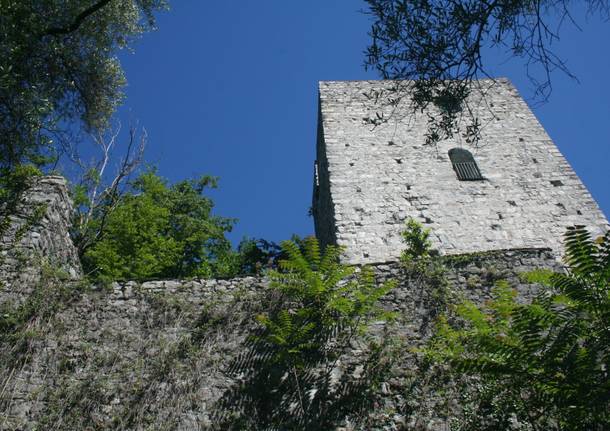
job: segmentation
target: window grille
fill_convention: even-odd
[[[459,181],[471,181],[484,180],[484,179],[471,153],[465,149],[459,148],[454,148],[448,151],[448,154]]]

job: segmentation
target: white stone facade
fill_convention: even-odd
[[[324,242],[347,246],[346,261],[350,263],[369,263],[395,261],[404,247],[401,236],[406,218],[415,218],[431,229],[434,246],[444,255],[493,250],[527,248],[551,248],[559,256],[562,251],[561,240],[567,226],[581,224],[588,226],[595,235],[608,230],[608,222],[596,203],[513,86],[504,78],[495,83],[482,81],[489,88],[484,101],[477,95],[470,100],[482,125],[482,139],[475,149],[460,136],[434,146],[426,145],[427,117],[423,113],[414,117],[399,111],[384,125],[373,127],[364,120],[385,109],[367,97],[371,90],[381,90],[393,84],[387,81],[320,82],[320,108],[317,150],[318,156],[313,208],[317,236]],[[462,146],[472,153],[485,179],[481,181],[459,181],[448,157],[448,149]]]

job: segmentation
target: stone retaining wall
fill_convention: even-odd
[[[247,277],[229,280],[176,280],[116,283],[110,289],[67,286],[56,309],[28,322],[28,333],[10,346],[2,345],[0,399],[0,430],[58,429],[170,429],[185,430],[218,429],[239,429],[232,421],[239,417],[239,406],[226,403],[241,378],[231,369],[237,357],[247,351],[249,337],[257,327],[253,317],[268,309],[278,299],[268,292],[266,278]],[[397,279],[399,285],[382,300],[384,308],[397,312],[398,320],[389,332],[404,346],[404,356],[397,360],[391,377],[382,383],[378,407],[368,413],[368,420],[379,429],[446,429],[446,419],[420,413],[446,401],[432,393],[428,398],[430,406],[414,409],[406,390],[413,375],[415,363],[407,348],[417,345],[428,336],[441,302],[468,298],[480,303],[490,297],[490,288],[497,279],[507,279],[527,301],[537,288],[519,282],[518,273],[538,267],[556,267],[557,263],[549,250],[529,249],[496,252],[469,256],[448,262],[451,288],[440,301],[438,294],[413,280],[395,263],[375,265],[378,281]],[[55,289],[45,294],[50,304],[61,282],[51,280],[45,288]],[[359,351],[356,347],[347,362],[359,361]],[[343,429],[360,429],[354,421],[343,424]],[[381,333],[385,324],[380,322],[372,328],[374,333]]]

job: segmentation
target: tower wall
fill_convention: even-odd
[[[82,271],[78,256],[69,234],[73,207],[64,178],[59,176],[44,176],[32,180],[31,186],[23,195],[15,213],[9,216],[7,228],[0,239],[0,303],[7,297],[15,298],[20,293],[28,293],[33,289],[40,278],[44,266],[63,271],[67,277],[74,279],[82,277]]]
[[[412,115],[399,107],[385,124],[375,127],[366,123],[365,118],[375,118],[377,113],[391,114],[389,110],[371,100],[371,91],[388,91],[393,83],[387,81],[320,82],[320,129],[323,135],[318,138],[318,159],[327,164],[319,172],[320,195],[328,194],[328,203],[314,203],[316,233],[347,248],[346,261],[352,263],[370,263],[396,260],[404,246],[400,235],[406,219],[415,218],[431,229],[434,246],[443,254],[456,254],[490,250],[549,247],[558,255],[562,252],[561,240],[567,226],[577,224],[587,225],[595,235],[608,229],[608,222],[589,193],[510,82],[503,80],[479,82],[485,90],[485,97],[474,95],[469,101],[482,125],[481,141],[476,148],[468,145],[461,135],[433,146],[426,145],[427,118],[425,114]],[[459,181],[448,157],[448,149],[462,147],[471,150],[485,180],[479,181]],[[319,229],[330,224],[332,228]]]
[[[318,158],[315,162],[314,171],[314,183],[312,207],[312,214],[314,218],[314,222],[316,235],[320,242],[323,246],[336,243],[335,218],[334,210],[330,192],[328,165],[328,160],[326,156],[326,145],[324,139],[324,130],[322,122],[318,122],[317,141],[316,147]]]

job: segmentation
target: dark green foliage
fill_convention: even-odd
[[[0,167],[10,167],[25,162],[44,165],[75,138],[68,132],[74,130],[74,125],[80,124],[89,129],[103,129],[122,98],[122,90],[125,80],[116,52],[125,47],[142,32],[154,27],[153,13],[166,7],[165,0],[124,0],[118,1],[102,0],[74,1],[52,0],[0,0]]]
[[[282,250],[288,258],[279,262],[279,269],[269,272],[272,291],[276,296],[270,311],[256,317],[261,326],[259,335],[252,338],[250,349],[233,362],[233,371],[244,378],[243,384],[225,397],[224,402],[228,410],[235,414],[237,405],[241,410],[238,419],[231,416],[218,423],[218,429],[331,429],[347,416],[359,414],[372,406],[377,385],[388,366],[384,353],[385,341],[362,343],[368,327],[373,320],[388,320],[393,316],[381,309],[377,301],[394,286],[391,282],[378,287],[370,269],[364,268],[357,274],[354,268],[339,263],[341,248],[328,246],[322,254],[316,238],[307,238],[302,242],[303,250],[293,241],[282,242]],[[341,367],[341,363],[357,341],[362,342],[357,364]],[[361,365],[360,378],[353,378],[357,365]]]
[[[240,242],[237,252],[239,270],[239,274],[246,275],[250,275],[261,274],[264,270],[276,267],[278,258],[281,252],[281,248],[276,243],[260,239],[246,239]]]
[[[480,89],[477,79],[490,77],[491,73],[485,65],[483,52],[490,47],[498,47],[509,56],[523,58],[527,66],[526,72],[539,98],[546,99],[551,92],[551,73],[559,70],[573,77],[563,60],[553,51],[552,42],[559,37],[560,27],[551,22],[556,19],[563,23],[568,16],[574,24],[571,12],[572,3],[567,0],[503,0],[489,1],[467,0],[367,0],[373,21],[370,33],[371,42],[367,50],[366,66],[374,69],[385,79],[402,80],[383,94],[373,95],[376,100],[383,100],[386,105],[395,106],[405,97],[411,98],[413,112],[422,112],[431,106],[437,108],[438,112],[428,114],[429,129],[426,142],[435,143],[459,133],[459,121],[462,115],[470,116],[471,120],[464,131],[468,142],[478,143],[481,125],[466,101],[473,89]],[[584,0],[590,14],[607,20],[610,15],[610,6],[607,0]],[[376,125],[388,120],[380,113],[371,122]]]
[[[31,185],[33,179],[41,174],[38,169],[30,165],[20,165],[12,169],[4,169],[0,168],[0,238],[10,226],[10,216],[15,214],[19,205],[22,201],[23,194]]]
[[[234,274],[235,261],[230,243],[225,237],[225,233],[231,230],[234,220],[212,215],[213,202],[203,194],[206,188],[216,186],[216,179],[206,176],[196,180],[183,181],[170,186],[152,171],[139,176],[132,184],[132,190],[124,195],[115,209],[104,218],[94,222],[105,224],[102,237],[85,252],[83,260],[86,272],[94,274],[98,278],[106,280],[129,279],[142,280],[156,278],[208,277]]]
[[[232,256],[228,256],[232,263],[230,267],[232,271],[228,273],[234,276],[241,275],[261,275],[272,269],[277,269],[280,261],[289,258],[285,251],[277,243],[263,239],[252,239],[244,238],[238,246],[237,250]],[[302,251],[304,251],[306,241],[297,235],[292,235],[291,240]]]
[[[541,270],[524,275],[527,281],[539,283],[546,287],[531,304],[524,305],[515,301],[516,293],[504,282],[499,282],[494,292],[494,300],[480,308],[469,302],[462,303],[455,308],[455,313],[464,324],[458,325],[445,318],[441,319],[435,336],[427,347],[428,356],[438,362],[449,361],[456,373],[479,378],[469,386],[475,395],[468,408],[473,409],[459,429],[506,429],[510,422],[518,422],[535,429],[580,430],[601,430],[610,428],[610,239],[610,233],[594,242],[584,227],[578,226],[568,230],[565,237],[567,273],[559,273]]]
[[[3,213],[10,213],[12,212],[5,206],[10,204],[13,209],[17,203],[19,197],[30,187],[32,179],[40,175],[40,171],[36,168],[30,165],[20,165],[13,169],[5,169],[0,172],[0,207]]]

